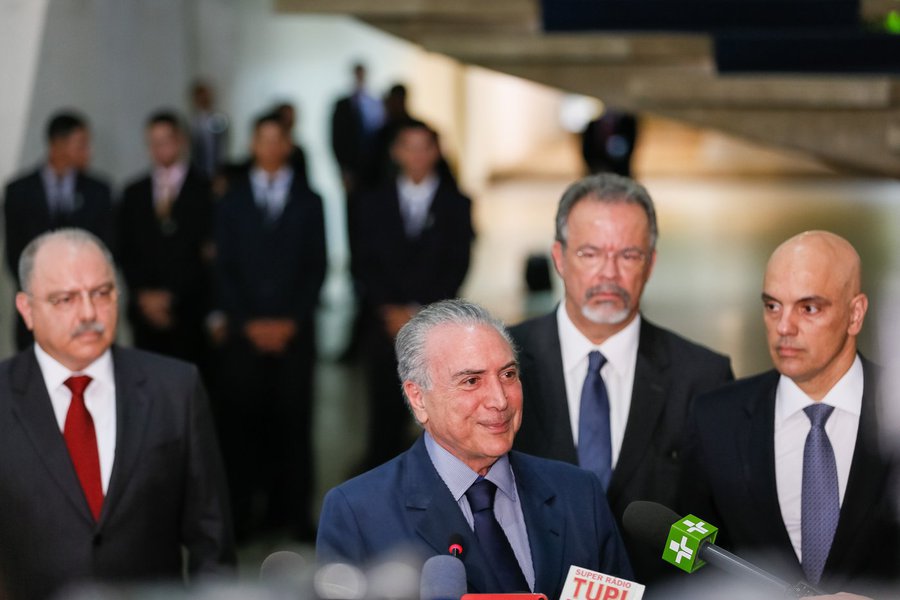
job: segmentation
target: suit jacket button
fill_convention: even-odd
[[[102,534],[96,534],[93,538],[92,542],[95,547],[97,547],[101,545],[103,540],[102,538]]]

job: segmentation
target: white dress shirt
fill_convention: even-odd
[[[798,559],[802,562],[801,547],[801,510],[803,457],[806,438],[811,428],[811,424],[803,408],[817,403],[808,396],[788,377],[780,376],[776,392],[774,436],[775,470],[778,499],[783,520]],[[835,454],[839,488],[839,498],[842,505],[846,489],[858,431],[864,384],[864,378],[861,360],[857,356],[851,367],[820,402],[836,407],[824,426]]]
[[[594,350],[599,350],[607,360],[601,370],[601,376],[605,385],[610,405],[611,450],[611,466],[615,468],[621,447],[629,414],[636,366],[641,319],[639,313],[624,329],[610,337],[598,346],[594,344],[578,330],[566,312],[565,303],[561,302],[557,310],[557,319],[572,435],[577,447],[578,438],[581,394],[588,367],[588,354]]]
[[[397,182],[401,211],[404,221],[404,226],[407,236],[411,238],[417,237],[425,227],[432,202],[440,183],[439,177],[432,173],[417,183],[402,175],[398,177]]]
[[[490,468],[484,478],[497,485],[494,503],[494,511],[495,517],[506,535],[530,589],[534,590],[535,575],[525,521],[515,481],[515,477],[507,455],[502,455]],[[474,531],[474,517],[465,493],[478,478],[478,474],[455,456],[441,446],[426,431],[424,438],[427,452],[432,463],[462,512],[470,528]]]
[[[155,205],[163,201],[173,201],[179,194],[187,173],[187,164],[182,162],[177,162],[168,167],[156,166],[152,172],[153,196]]]
[[[293,170],[286,166],[281,168],[272,175],[255,166],[249,174],[256,204],[262,209],[269,219],[274,220],[279,218],[286,205],[293,179]]]
[[[39,344],[35,342],[34,350],[51,402],[60,432],[63,432],[72,394],[64,383],[71,375],[89,375],[92,379],[84,392],[86,408],[93,419],[98,447],[102,488],[106,496],[115,456],[117,424],[116,423],[115,380],[111,352],[108,350],[81,372],[72,372],[53,358],[42,349]]]

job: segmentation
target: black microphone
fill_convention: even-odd
[[[703,541],[697,551],[698,558],[727,572],[780,592],[788,597],[802,597],[820,595],[824,593],[803,582],[792,585],[739,557],[707,541]],[[629,534],[643,543],[658,549],[666,549],[671,526],[681,521],[682,517],[667,507],[658,503],[647,501],[633,501],[626,509],[623,515],[623,527]]]

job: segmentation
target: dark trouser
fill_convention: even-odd
[[[218,367],[217,411],[238,540],[245,541],[254,534],[268,530],[281,530],[298,539],[309,540],[313,532],[310,511],[314,480],[312,453],[312,385],[314,357],[314,332],[311,324],[305,327],[284,353],[276,356],[259,354],[244,337],[229,341],[222,350]]]

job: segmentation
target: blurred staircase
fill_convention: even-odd
[[[658,33],[651,31],[544,31],[540,0],[275,0],[279,13],[318,13],[350,15],[383,30],[421,45],[424,49],[451,57],[465,64],[477,65],[568,91],[600,98],[608,105],[640,113],[650,113],[702,127],[713,128],[765,144],[805,152],[843,170],[900,178],[900,72],[855,72],[842,66],[843,73],[827,73],[827,63],[803,73],[752,72],[739,68],[727,72],[717,65],[717,51],[741,41],[742,30],[732,37],[703,32]],[[900,0],[863,0],[858,7],[862,21],[879,21],[893,10],[900,10]],[[815,60],[815,46],[787,45],[783,61],[811,54]],[[780,46],[765,39],[760,53],[774,49],[776,63]],[[815,32],[817,43],[828,45],[829,28]],[[891,49],[900,41],[884,36]],[[568,0],[576,6],[589,0]]]

